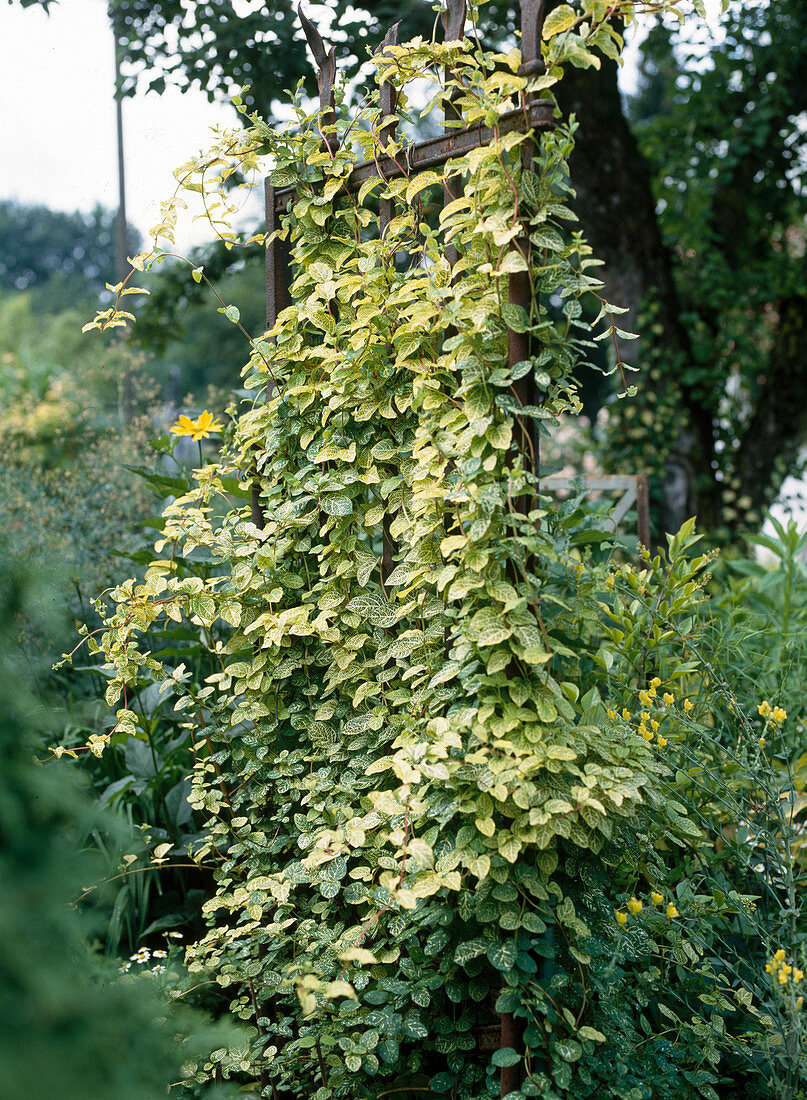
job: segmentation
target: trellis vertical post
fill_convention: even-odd
[[[522,62],[518,71],[520,75],[528,79],[538,77],[546,71],[540,48],[544,14],[544,0],[520,0],[521,18],[521,40]],[[528,236],[516,241],[516,246],[524,257],[526,269],[512,274],[509,278],[509,302],[530,313],[534,294],[529,272],[530,244]],[[525,444],[525,458],[532,473],[539,477],[540,470],[539,435],[535,420],[522,420]],[[508,334],[508,362],[511,367],[530,358],[531,342],[528,333],[511,329]],[[537,394],[533,371],[529,371],[514,386],[519,402],[524,406],[536,404]],[[536,154],[535,143],[531,140],[523,142],[521,155],[522,171],[529,171]],[[523,106],[526,115],[537,94],[527,92]]]
[[[520,0],[522,61],[518,74],[528,79],[541,75],[545,69],[540,47],[545,0]],[[514,273],[509,278],[508,296],[510,304],[521,307],[529,316],[532,310],[534,291],[530,278],[530,239],[526,235],[514,242],[525,260],[525,269]],[[521,418],[524,465],[538,478],[540,471],[540,446],[537,422],[529,418]],[[531,356],[531,342],[529,334],[520,326],[508,331],[508,364],[511,368]],[[501,1015],[501,1047],[517,1049],[521,1044],[521,1028],[513,1013],[506,1012]],[[534,371],[530,370],[514,384],[514,390],[522,407],[536,404],[536,388],[534,380]],[[522,1081],[521,1064],[501,1068],[500,1085],[500,1096],[504,1097],[518,1089]],[[530,171],[536,153],[535,143],[530,138],[522,144],[521,155],[522,172]],[[532,497],[528,492],[517,504],[520,510],[527,511]],[[524,98],[525,124],[531,102],[536,96],[528,91]]]
[[[447,5],[442,17],[445,42],[462,41],[467,14],[466,0],[447,0]],[[450,124],[461,122],[461,113],[454,104],[459,92],[456,88],[444,98],[444,133],[449,134],[455,131],[457,127]],[[446,176],[444,187],[444,206],[462,194],[462,178],[458,173],[451,176]],[[458,260],[457,249],[452,245],[448,245],[445,250],[445,256],[452,269]],[[446,66],[445,79],[447,85],[452,76],[451,69]]]
[[[379,109],[381,126],[379,139],[382,149],[386,149],[390,142],[394,140],[397,129],[397,95],[392,81],[386,80],[381,82],[379,90]],[[395,547],[390,528],[390,520],[386,510],[382,520],[382,552],[381,573],[383,582],[393,571]],[[379,234],[382,240],[395,212],[394,200],[381,197],[379,201]],[[382,54],[391,46],[397,45],[399,25],[397,21],[387,33],[376,53]],[[395,265],[395,254],[390,255],[390,263]],[[395,120],[386,122],[391,116],[395,116]]]

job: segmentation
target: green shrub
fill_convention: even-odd
[[[25,686],[31,671],[31,661],[21,656],[8,631],[18,618],[42,615],[34,583],[4,569],[0,589],[0,746],[3,762],[0,779],[0,1003],[4,1022],[0,1043],[0,1075],[6,1100],[28,1100],[32,1097],[57,1096],[66,1100],[145,1100],[165,1096],[169,1083],[183,1081],[182,1062],[233,1038],[232,1034],[214,1034],[201,1018],[166,1000],[155,972],[123,980],[91,950],[87,938],[94,930],[93,913],[76,904],[99,865],[80,850],[81,838],[98,820],[64,765],[39,767],[34,760],[36,740],[31,736],[37,711]],[[196,1038],[182,1047],[176,1037],[193,1032]]]

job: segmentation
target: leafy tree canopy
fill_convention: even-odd
[[[229,0],[207,0],[189,5],[177,0],[110,0],[109,12],[128,72],[123,89],[129,95],[139,86],[160,92],[169,84],[203,89],[211,99],[249,87],[245,100],[251,108],[270,115],[273,103],[302,78],[313,91],[313,76],[294,6],[289,2],[273,5],[252,1],[246,5]],[[411,2],[403,5],[384,0],[354,6],[342,0],[328,6],[333,8],[334,40],[340,42],[340,64],[343,70],[353,72],[390,25],[404,14],[408,33],[429,33],[435,16],[429,5]]]
[[[788,471],[794,470],[807,434],[807,416],[803,412],[807,390],[803,337],[807,310],[807,283],[804,273],[806,199],[803,179],[807,168],[802,91],[807,73],[807,8],[792,0],[745,0],[730,5],[717,39],[684,37],[674,26],[657,25],[642,45],[641,86],[629,109],[641,156],[649,169],[648,212],[643,238],[652,242],[656,225],[672,279],[661,296],[662,281],[651,282],[651,266],[646,264],[642,302],[634,291],[634,305],[645,307],[645,362],[660,371],[644,388],[645,406],[630,425],[620,417],[615,455],[626,461],[684,473],[684,508],[697,509],[710,527],[726,532],[757,524]],[[611,252],[610,263],[625,273],[638,249],[622,239]],[[659,404],[679,423],[661,444],[664,428],[658,417]]]

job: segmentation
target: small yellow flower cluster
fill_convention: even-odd
[[[660,734],[660,722],[652,716],[649,710],[640,710],[637,732],[649,743],[655,741],[658,748],[665,748],[669,740]],[[649,688],[639,691],[639,702],[647,708],[658,704],[657,697],[657,689],[661,685],[661,681],[657,676],[650,681]],[[630,723],[633,716],[628,708],[624,707],[621,712],[621,718],[626,722]],[[610,721],[617,721],[620,716],[615,709],[611,708],[606,712]]]
[[[667,746],[669,740],[659,733],[661,722],[653,717],[649,709],[640,710],[637,732],[649,743],[654,741],[659,749]],[[661,685],[661,680],[657,676],[652,678],[647,688],[639,691],[638,696],[640,704],[647,709],[659,705],[658,694],[658,689]],[[621,718],[630,723],[632,719],[631,711],[626,707],[621,710]],[[663,702],[668,705],[674,701],[673,696],[669,693],[664,693]],[[608,717],[613,721],[617,720],[617,712],[611,708],[608,712]]]
[[[649,712],[645,711],[640,711],[640,723],[638,729],[639,734],[648,742],[652,741],[655,735],[659,747],[664,747],[667,743],[667,739],[661,736],[658,732],[660,728],[660,722],[652,718]]]
[[[624,904],[629,913],[619,910],[615,910],[615,919],[620,927],[625,927],[628,921],[628,914],[632,916],[637,916],[643,911],[643,903],[634,895]],[[664,902],[664,897],[660,892],[653,890],[650,894],[650,899],[654,908],[658,908]],[[680,915],[675,905],[670,901],[666,908],[666,913],[668,920],[672,920],[676,918]]]
[[[662,695],[662,701],[667,708],[672,707],[675,703],[675,696],[669,691],[665,691]],[[694,704],[688,698],[684,698],[682,705],[687,717],[691,714],[694,709]],[[651,690],[646,694],[656,696],[652,690],[653,685],[658,686],[660,683],[656,677],[651,683]]]
[[[639,691],[639,696],[640,703],[644,706],[650,706],[656,698],[658,686],[662,683],[658,677],[654,677],[651,681],[648,689]]]
[[[774,723],[781,726],[787,718],[787,711],[778,705],[772,708],[768,700],[764,700],[758,705],[757,709],[760,716],[766,719],[766,724]]]
[[[804,972],[799,968],[791,965],[786,962],[786,954],[784,949],[779,949],[775,953],[771,960],[766,965],[766,972],[776,977],[779,985],[787,987],[791,981],[795,983],[800,983],[804,977]]]

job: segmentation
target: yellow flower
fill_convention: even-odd
[[[804,977],[804,973],[799,967],[794,967],[792,973],[793,980],[796,982],[800,982]]]
[[[780,970],[778,976],[778,980],[780,985],[786,986],[788,983],[788,976],[784,970]]]
[[[643,907],[643,903],[634,896],[632,896],[627,903],[627,907],[630,913],[635,916],[639,914]]]
[[[673,705],[674,701],[674,696],[669,692],[665,692],[663,695],[663,702],[668,706]]]
[[[608,709],[607,714],[608,718],[613,721],[617,718],[616,711],[612,709]]]
[[[641,735],[647,742],[652,741],[653,737],[653,733],[648,730],[643,723],[639,725],[638,731]]]
[[[645,711],[640,711],[640,720],[645,723],[650,721],[650,716],[649,712]]]
[[[769,703],[767,700],[763,700],[763,702],[758,705],[758,714],[764,718],[768,718],[771,713],[771,708]]]
[[[694,706],[688,698],[684,700],[683,706],[686,713],[688,716],[694,708]]]
[[[608,590],[613,590],[615,581],[613,575],[609,575],[605,581],[605,585]]]
[[[776,723],[781,724],[787,719],[787,711],[781,707],[777,706],[773,709],[772,718]]]
[[[615,911],[615,916],[617,921],[620,926],[626,925],[628,918],[627,914],[623,912]]]
[[[763,737],[758,738],[758,743],[760,748],[764,748],[766,743],[766,739]]]
[[[640,691],[639,694],[640,703],[644,706],[649,706],[656,697],[656,689],[652,685],[649,689]]]
[[[653,891],[650,896],[653,905],[657,907],[662,903],[663,899],[663,895],[657,891]]]
[[[629,721],[631,718],[631,714],[628,708],[623,708],[622,712],[622,716],[624,720]]]
[[[668,744],[668,740],[660,735],[657,735],[657,744],[659,748],[664,748]]]
[[[786,954],[784,949],[778,949],[775,953],[773,958],[775,962],[780,963],[785,960]]]
[[[660,678],[656,676],[652,678],[651,682],[651,687],[657,688],[661,686],[661,682]]]
[[[666,912],[667,914],[667,918],[671,920],[676,918],[679,916],[679,912],[674,904],[671,902],[668,903]]]
[[[660,728],[660,724],[657,720],[653,719],[650,723],[651,727],[654,732],[658,732],[659,728]]]
[[[178,436],[191,436],[193,441],[199,441],[214,433],[219,433],[223,431],[224,425],[213,417],[211,413],[205,410],[195,421],[185,415],[180,415],[177,423],[171,426],[170,432]]]

